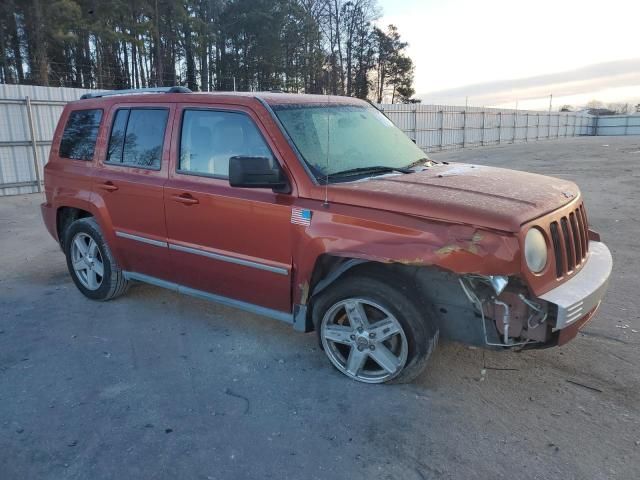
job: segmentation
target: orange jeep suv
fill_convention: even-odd
[[[122,294],[136,280],[243,309],[289,323],[298,331],[316,331],[325,354],[339,371],[356,380],[371,383],[409,381],[423,370],[440,337],[496,349],[546,347],[566,343],[593,316],[605,293],[612,266],[610,251],[589,227],[582,196],[576,184],[562,179],[491,167],[432,161],[381,112],[364,101],[346,97],[265,93],[193,93],[182,87],[91,93],[64,107],[45,169],[46,202],[42,206],[43,222],[65,252],[69,272],[79,291],[93,300],[109,300]]]

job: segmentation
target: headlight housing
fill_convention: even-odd
[[[547,244],[544,236],[540,229],[533,227],[526,234],[524,246],[524,252],[527,265],[530,270],[534,273],[540,273],[545,267],[547,263]]]

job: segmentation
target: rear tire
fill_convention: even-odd
[[[65,231],[63,244],[69,272],[77,288],[87,297],[94,300],[103,301],[115,298],[126,292],[129,283],[125,278],[111,251],[106,242],[98,224],[92,216],[74,221]]]
[[[393,274],[385,277],[378,275],[352,275],[339,279],[328,289],[313,300],[312,315],[321,344],[330,361],[339,371],[355,380],[367,383],[402,383],[411,381],[423,371],[437,343],[438,331],[433,322],[434,317],[431,311],[412,299],[416,294],[413,288],[406,286],[406,279]]]

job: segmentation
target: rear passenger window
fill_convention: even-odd
[[[112,164],[159,170],[161,163],[163,144],[168,115],[168,109],[133,108],[131,109],[121,109],[117,111],[113,122],[106,161]]]
[[[229,158],[235,156],[265,157],[275,161],[270,150],[255,124],[246,114],[206,110],[185,110],[183,117],[180,148],[180,160],[178,169],[183,172],[216,176],[224,178],[228,177]]]
[[[92,160],[94,152],[99,128],[102,116],[102,110],[98,109],[90,110],[77,110],[71,112],[66,123],[62,137],[59,150],[59,156],[65,158],[81,160]]]

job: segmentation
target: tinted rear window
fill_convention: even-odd
[[[119,109],[114,119],[109,144],[106,162],[147,169],[160,169],[165,131],[168,115],[168,109],[133,109]]]
[[[59,149],[59,156],[64,158],[84,160],[92,160],[99,128],[102,116],[102,110],[98,109],[90,110],[78,110],[71,112],[66,123]]]

